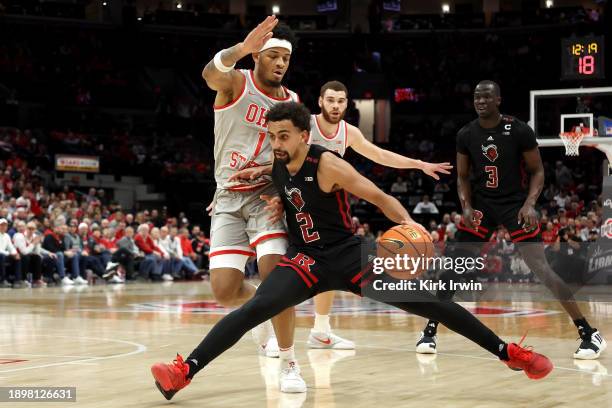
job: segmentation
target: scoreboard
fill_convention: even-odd
[[[604,36],[589,36],[587,37],[573,37],[562,39],[562,60],[561,79],[567,80],[604,78]]]

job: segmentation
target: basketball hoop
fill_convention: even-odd
[[[567,156],[579,156],[579,147],[580,143],[586,134],[581,132],[571,131],[569,132],[561,132],[559,135],[562,140],[565,147],[565,152]]]

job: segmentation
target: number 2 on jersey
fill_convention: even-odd
[[[488,175],[488,179],[486,183],[486,187],[491,188],[497,188],[498,186],[498,170],[497,166],[485,166],[485,171]]]
[[[313,222],[311,217],[309,213],[301,212],[296,214],[296,219],[300,226],[304,242],[307,243],[315,241],[320,239],[319,233],[317,231],[311,232],[310,230],[314,227]]]

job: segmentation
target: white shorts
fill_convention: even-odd
[[[272,224],[268,219],[269,214],[264,208],[266,203],[258,197],[262,194],[279,195],[272,184],[254,192],[237,192],[226,190],[217,190],[215,194],[215,203],[211,223],[210,269],[223,268],[233,268],[244,272],[246,262],[249,257],[257,255],[258,260],[263,256],[273,254],[284,255],[288,245],[286,226],[283,220]]]

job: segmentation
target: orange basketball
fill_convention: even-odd
[[[428,269],[428,259],[432,259],[435,255],[434,245],[429,234],[426,231],[424,227],[419,224],[414,223],[409,225],[398,225],[393,227],[384,233],[379,239],[377,245],[377,253],[378,261],[387,273],[395,278],[408,280],[417,278]]]

